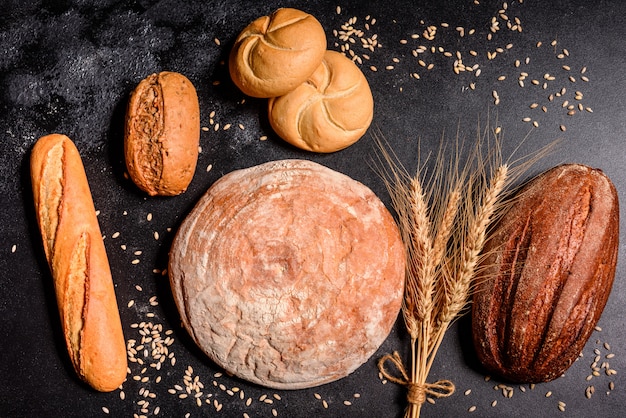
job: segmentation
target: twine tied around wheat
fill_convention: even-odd
[[[426,397],[429,396],[436,398],[447,397],[453,394],[455,390],[454,384],[449,380],[439,380],[433,383],[422,383],[412,382],[408,375],[406,369],[398,352],[396,351],[392,354],[387,354],[380,358],[378,364],[379,370],[384,377],[389,381],[407,387],[407,399],[410,404],[415,405],[421,405],[426,401]],[[401,376],[399,377],[389,372],[384,364],[390,362],[397,370]]]

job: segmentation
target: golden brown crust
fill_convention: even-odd
[[[39,139],[32,150],[31,159],[31,176],[36,214],[42,236],[45,252],[52,274],[63,331],[71,361],[78,375],[95,389],[101,391],[111,391],[120,386],[126,377],[127,369],[126,348],[109,265],[89,187],[80,156],[73,142],[65,135],[51,134]]]
[[[609,179],[599,170],[578,164],[566,164],[554,168],[535,178],[522,189],[514,204],[499,222],[485,248],[486,258],[483,265],[484,278],[477,288],[473,305],[473,325],[474,341],[479,359],[491,371],[512,381],[525,382],[539,382],[552,380],[562,375],[578,356],[602,313],[611,289],[616,267],[619,233],[619,213],[617,193]]]
[[[184,221],[175,238],[170,253],[169,273],[174,297],[184,325],[200,348],[227,371],[247,380],[269,387],[291,389],[310,387],[336,380],[349,374],[366,361],[384,341],[397,318],[402,299],[405,267],[404,250],[397,226],[388,211],[372,191],[349,177],[312,162],[300,160],[285,160],[272,162],[227,174],[211,187]]]
[[[124,146],[126,163],[129,175],[138,187],[152,196],[156,195],[171,196],[185,192],[193,177],[197,163],[200,129],[199,103],[196,91],[192,83],[183,75],[175,72],[161,72],[147,77],[140,82],[129,98],[126,118]]]
[[[244,93],[252,97],[267,98],[282,95],[292,90],[306,80],[320,64],[327,46],[325,32],[319,21],[309,14],[299,10],[290,8],[280,8],[270,15],[261,17],[249,24],[238,36],[231,51],[229,59],[229,69],[232,80]]]
[[[278,135],[286,141],[297,147],[305,150],[323,153],[335,152],[351,145],[363,136],[372,121],[374,103],[369,85],[361,70],[349,59],[336,51],[326,51],[322,63],[312,75],[302,84],[292,91],[282,96],[270,99],[268,112],[271,125]]]

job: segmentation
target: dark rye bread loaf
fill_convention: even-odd
[[[401,307],[405,266],[404,250],[397,226],[381,201],[364,185],[342,174],[315,163],[301,160],[284,160],[236,171],[224,176],[210,188],[183,222],[174,240],[170,254],[169,271],[172,289],[184,326],[198,346],[214,361],[228,372],[254,383],[280,389],[299,389],[334,381],[351,373],[367,360],[388,336]]]
[[[609,179],[602,171],[577,164],[567,164],[553,168],[530,181],[520,192],[513,205],[499,222],[484,250],[487,257],[479,270],[483,272],[473,300],[473,335],[478,357],[490,371],[514,382],[540,382],[552,380],[562,375],[579,355],[602,313],[612,287],[617,259],[619,232],[619,213],[617,192]]]

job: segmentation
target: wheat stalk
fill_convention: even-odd
[[[380,370],[390,380],[408,387],[408,407],[404,416],[414,418],[419,417],[422,405],[427,396],[440,397],[454,393],[454,385],[447,379],[428,384],[427,379],[437,352],[450,325],[467,307],[474,285],[475,275],[490,224],[504,208],[501,203],[511,179],[510,165],[502,163],[500,143],[490,144],[489,151],[484,155],[480,139],[461,171],[458,142],[455,160],[447,165],[442,146],[434,164],[434,173],[429,176],[420,160],[415,175],[409,175],[396,158],[380,144],[386,168],[382,174],[396,212],[407,257],[406,284],[402,310],[404,321],[411,339],[410,373],[406,371],[398,353],[384,356],[379,363]],[[403,377],[394,376],[385,369],[389,360],[398,369]]]

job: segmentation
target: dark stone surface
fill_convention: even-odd
[[[418,140],[423,154],[436,150],[441,138],[451,142],[458,135],[470,144],[488,123],[503,127],[504,155],[524,156],[561,137],[556,150],[532,169],[529,175],[562,162],[579,162],[603,169],[613,179],[622,200],[626,189],[625,161],[626,101],[624,94],[626,54],[623,1],[508,2],[505,14],[511,22],[519,18],[523,31],[510,31],[499,11],[505,6],[502,1],[389,2],[339,1],[237,2],[217,1],[4,1],[0,18],[0,217],[0,347],[0,417],[105,417],[103,406],[114,416],[142,415],[140,401],[148,401],[147,416],[160,407],[160,417],[213,416],[214,408],[167,392],[182,382],[188,365],[204,385],[203,398],[224,404],[219,416],[272,416],[273,407],[281,417],[401,417],[405,403],[403,388],[379,382],[376,359],[396,349],[406,356],[409,342],[400,322],[376,355],[349,377],[311,390],[281,391],[272,405],[258,401],[260,395],[276,393],[227,376],[213,377],[220,370],[201,354],[181,329],[167,279],[152,270],[166,268],[168,247],[178,224],[205,190],[224,173],[275,159],[304,158],[317,161],[363,182],[389,204],[384,185],[371,166],[376,153],[374,136],[383,136],[411,171],[417,164]],[[176,365],[164,364],[160,371],[133,362],[122,401],[119,390],[109,394],[96,393],[76,379],[64,348],[52,286],[34,217],[28,166],[29,152],[37,138],[51,132],[65,133],[75,141],[83,157],[107,248],[127,339],[141,339],[131,324],[149,320],[173,331]],[[350,148],[332,155],[317,155],[296,150],[275,137],[266,121],[265,100],[246,98],[231,84],[224,61],[235,36],[249,22],[282,6],[298,7],[315,15],[326,29],[329,49],[339,50],[343,42],[332,32],[356,15],[355,27],[365,30],[364,38],[376,34],[381,44],[361,66],[371,85],[375,101],[374,123],[366,136]],[[496,379],[486,382],[472,351],[467,319],[459,320],[448,333],[433,366],[430,380],[449,378],[458,386],[454,395],[423,407],[423,416],[463,416],[473,404],[480,417],[557,416],[559,400],[566,403],[566,417],[619,416],[626,414],[624,391],[626,289],[622,247],[614,289],[599,324],[603,331],[593,333],[580,358],[561,379],[521,391],[517,384],[512,399],[503,398]],[[148,74],[164,70],[179,71],[191,79],[198,91],[201,109],[202,148],[196,175],[186,194],[173,198],[146,198],[125,178],[122,150],[123,117],[129,92]],[[603,373],[587,382],[596,349],[618,374],[610,377]],[[453,72],[454,57],[446,57],[438,48],[455,53],[460,50],[465,66],[479,65],[482,74]],[[411,53],[420,45],[428,47],[421,59],[436,66],[427,71]],[[219,388],[241,388],[253,401],[251,405]],[[568,117],[563,101],[592,109]],[[422,34],[428,25],[438,26],[434,41],[425,39]],[[487,40],[492,16],[501,28]],[[365,53],[358,38],[351,47],[360,57]],[[528,72],[523,89],[517,84],[520,72]],[[587,400],[584,389],[594,384],[596,393]],[[215,131],[209,117],[212,111],[220,129]],[[329,403],[327,410],[313,394],[317,393]],[[496,89],[501,101],[496,107],[491,93]],[[157,296],[159,306],[150,306],[150,297]],[[149,377],[147,382],[134,381],[132,376]],[[504,48],[491,60],[486,54]],[[522,118],[538,121],[536,129]],[[144,387],[156,397],[139,394]],[[462,38],[456,27],[466,28]]]

